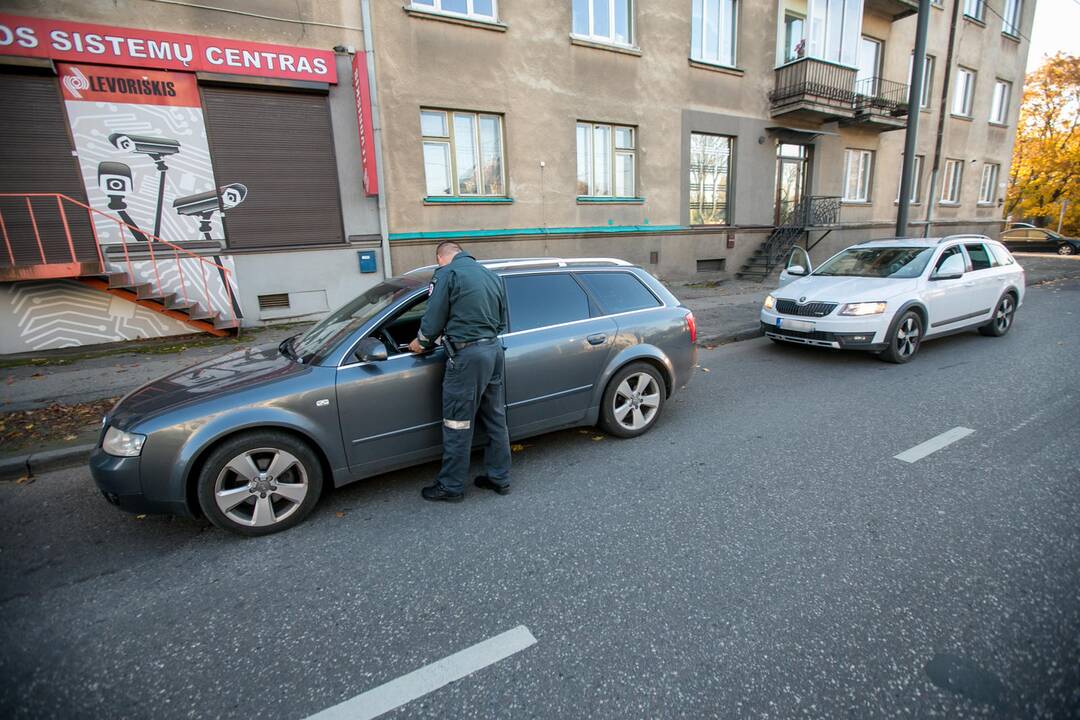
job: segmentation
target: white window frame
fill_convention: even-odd
[[[1007,124],[1012,87],[1012,83],[998,78],[995,83],[989,122],[1003,125]]]
[[[977,76],[976,70],[957,65],[955,89],[950,110],[952,115],[971,119],[973,113],[974,93]]]
[[[637,199],[637,187],[638,165],[637,161],[638,131],[636,126],[578,120],[575,125],[575,143],[579,127],[588,127],[588,137],[587,161],[589,168],[588,192],[584,195],[578,193],[576,197],[583,198],[598,197],[616,199]],[[596,186],[597,166],[595,148],[596,129],[607,128],[609,143],[608,152],[609,162],[607,169],[609,193],[597,193]],[[633,181],[632,193],[628,195],[619,195],[615,193],[617,182],[618,156],[629,157],[633,166],[632,183]],[[616,133],[620,130],[629,130],[631,134],[631,148],[617,148]],[[579,167],[575,166],[575,191],[577,188]],[[575,158],[581,149],[577,148]]]
[[[950,159],[946,158],[943,176],[942,191],[939,204],[944,205],[958,205],[960,201],[962,182],[964,161],[959,159]]]
[[[421,122],[421,146],[434,145],[443,145],[448,149],[450,159],[449,168],[451,187],[451,193],[432,196],[427,193],[427,165],[424,159],[425,187],[425,197],[478,197],[503,198],[508,197],[508,183],[505,152],[506,143],[504,118],[501,114],[442,108],[421,107],[421,118],[424,113],[443,113],[447,135],[424,135]],[[502,192],[496,193],[484,193],[479,191],[485,186],[484,178],[480,129],[481,118],[494,118],[498,122],[500,150],[500,175],[503,183]],[[477,193],[461,193],[454,123],[457,115],[468,115],[472,117],[473,133],[473,159],[477,174],[476,181]]]
[[[594,5],[593,0],[585,0],[588,10],[588,33],[584,34],[573,31],[573,12],[571,0],[571,35],[576,38],[620,47],[635,48],[636,33],[635,12],[636,0],[608,0],[609,24],[609,36],[595,34]],[[627,32],[630,38],[625,42],[615,39],[615,7],[618,2],[627,2]]]
[[[474,11],[474,0],[466,0],[467,8],[465,13],[445,9],[441,6],[445,0],[430,0],[430,4],[425,3],[424,0],[410,0],[409,9],[455,17],[467,18],[481,22],[498,22],[498,0],[491,0],[492,10],[492,15],[481,14]]]
[[[985,0],[963,0],[963,13],[965,17],[971,18],[984,23],[985,11]]]
[[[1020,38],[1020,26],[1022,19],[1023,0],[1004,0],[1002,33],[1011,37]]]
[[[842,197],[842,201],[846,203],[869,204],[871,200],[871,192],[874,158],[874,151],[856,148],[846,148],[844,158],[844,169]],[[848,193],[851,182],[852,158],[858,156],[856,181],[858,185],[857,194],[852,196]]]
[[[923,86],[920,93],[920,110],[930,110],[932,101],[933,73],[935,68],[936,60],[935,56],[931,54],[925,54],[924,61]],[[909,54],[909,72],[907,78],[907,83],[909,87],[913,84],[913,70],[914,52]]]
[[[809,0],[807,18],[804,24],[804,38],[807,50],[804,55],[852,68],[857,68],[858,53],[862,35],[863,0]],[[839,13],[839,22],[829,21]]]
[[[922,170],[925,156],[917,153],[914,157],[913,178],[912,191],[910,200],[910,204],[920,204]],[[903,155],[901,155],[901,166],[899,171],[897,193],[895,202],[899,205],[900,197],[900,184],[902,183],[903,163]]]
[[[984,163],[982,171],[978,201],[978,205],[993,205],[996,201],[998,179],[1000,175],[1000,164],[996,163]]]
[[[884,41],[868,35],[861,35],[859,42],[859,50],[857,54],[856,92],[861,92],[867,95],[876,96],[882,75],[882,68],[884,57]],[[863,54],[863,48],[867,45],[875,46],[874,68],[862,68]],[[869,69],[869,76],[863,75]],[[865,81],[870,81],[867,87]]]
[[[706,32],[708,16],[709,0],[692,0],[691,23],[691,59],[700,62],[728,67],[736,68],[738,29],[739,0],[717,0],[720,11],[717,26],[717,58],[706,57],[705,52],[707,45]],[[730,42],[730,52],[728,57],[724,57],[724,41],[726,36]],[[696,38],[700,52],[694,53],[694,42]]]

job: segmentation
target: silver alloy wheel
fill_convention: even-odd
[[[620,426],[628,430],[637,431],[649,425],[655,417],[661,401],[659,385],[653,376],[643,371],[629,376],[619,384],[613,398],[613,417]]]
[[[898,354],[903,357],[909,357],[915,353],[918,345],[920,333],[917,322],[914,316],[909,316],[901,322],[901,324],[897,331],[896,341]]]
[[[1003,333],[1010,327],[1015,307],[1011,295],[1006,295],[999,304],[994,320],[996,327],[999,332]]]
[[[276,448],[257,448],[244,452],[230,460],[219,473],[214,486],[214,497],[218,507],[225,516],[239,524],[254,527],[263,527],[284,521],[299,509],[307,496],[309,485],[306,468],[294,455]]]
[[[1062,243],[1058,248],[1057,252],[1061,255],[1071,255],[1074,251],[1071,245],[1067,243]]]

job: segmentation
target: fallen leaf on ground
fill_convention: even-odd
[[[345,516],[345,512],[340,511],[338,511],[334,513],[337,518],[342,518]]]
[[[66,441],[71,441],[77,439],[77,435],[71,434],[72,435],[67,435],[62,438]]]
[[[27,476],[22,476],[15,481],[15,483],[20,485],[33,483],[34,478]]]
[[[707,368],[703,367],[699,368],[704,372],[707,373],[712,372]]]
[[[511,451],[514,452],[520,452],[525,449],[525,445],[521,444],[512,444],[511,447]]]
[[[600,441],[606,438],[603,437],[605,436],[600,435],[596,435],[591,438],[594,441]]]
[[[142,520],[146,518],[147,516],[144,514],[139,514],[135,516],[136,521],[137,520]]]

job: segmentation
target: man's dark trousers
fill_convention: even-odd
[[[505,411],[504,372],[504,352],[497,338],[470,343],[457,351],[453,360],[448,358],[443,383],[443,456],[442,465],[437,481],[448,493],[462,493],[468,472],[475,423],[488,437],[484,460],[487,476],[496,485],[508,485],[511,459]]]

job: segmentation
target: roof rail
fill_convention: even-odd
[[[989,237],[985,235],[976,233],[961,233],[959,234],[954,234],[941,237],[938,241],[939,244],[949,241],[968,238],[969,239],[976,239],[990,241]]]
[[[479,263],[490,269],[503,269],[524,267],[543,266],[566,267],[573,265],[608,265],[628,267],[633,264],[617,258],[569,258],[547,257],[536,257],[534,258],[499,259],[480,260]],[[428,265],[407,271],[403,275],[408,275],[436,269],[438,265]]]

